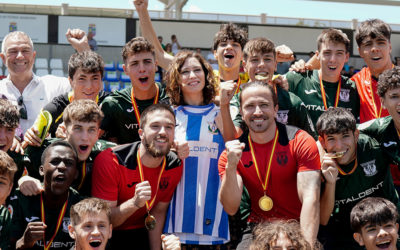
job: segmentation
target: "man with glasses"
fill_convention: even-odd
[[[19,113],[21,118],[20,123],[21,128],[24,132],[32,126],[42,107],[51,101],[53,98],[66,92],[71,88],[67,78],[59,77],[48,75],[41,77],[35,75],[32,70],[36,55],[31,38],[26,33],[19,31],[8,33],[3,40],[0,56],[8,70],[9,74],[6,78],[0,81],[0,93],[6,96],[13,104],[18,106]]]

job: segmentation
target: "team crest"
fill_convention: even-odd
[[[64,217],[63,220],[62,224],[63,226],[63,232],[67,233],[69,232],[68,230],[68,226],[70,223],[70,218],[68,217]]]
[[[367,177],[368,176],[373,176],[377,173],[377,169],[375,164],[375,160],[370,161],[365,163],[362,163],[360,164],[364,171]]]
[[[219,131],[217,126],[215,122],[214,121],[212,122],[208,122],[208,129],[210,133],[215,135],[218,134]]]
[[[277,121],[283,124],[287,124],[288,120],[288,114],[289,110],[278,110],[277,115]]]
[[[339,97],[340,101],[345,102],[349,102],[350,94],[350,89],[341,89],[340,92]]]
[[[168,189],[167,188],[169,184],[169,179],[171,178],[167,177],[163,177],[162,179],[161,177],[160,184],[159,183],[160,190]]]
[[[288,157],[286,153],[287,152],[279,152],[275,153],[277,154],[277,161],[279,165],[286,165],[286,164],[288,161]]]
[[[13,207],[10,205],[9,204],[7,208],[10,215],[10,218],[12,218],[13,214]]]

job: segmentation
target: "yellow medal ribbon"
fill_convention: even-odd
[[[353,173],[356,169],[358,165],[357,159],[356,157],[355,163],[351,171],[347,173],[342,170],[339,166],[337,166],[338,170],[341,175],[349,175]]]
[[[267,171],[265,179],[265,181],[263,182],[260,175],[259,169],[255,155],[253,146],[252,144],[250,134],[248,137],[249,144],[253,161],[255,166],[256,172],[259,179],[263,188],[265,195],[265,193],[267,189],[269,176],[270,174],[271,165],[275,149],[278,138],[279,132],[277,128],[276,130],[273,145],[272,150],[271,148],[270,158],[268,164]]]
[[[240,89],[241,81],[241,79],[239,75],[237,82],[237,87],[235,91],[235,95],[239,93]],[[218,84],[219,86],[221,81],[220,79],[220,75],[218,75]]]
[[[326,99],[326,93],[324,89],[324,87],[322,81],[322,76],[323,75],[319,74],[320,83],[321,93],[322,98],[325,109],[326,111],[328,108],[328,107]],[[337,107],[339,101],[341,85],[341,77],[340,77],[337,89],[337,91],[334,106],[335,107]]]
[[[159,189],[159,185],[161,177],[164,171],[166,164],[166,157],[164,157],[160,172],[157,183],[157,186],[155,194],[153,198],[152,200],[151,198],[150,205],[147,200],[146,202],[146,206],[148,212],[152,207],[154,203]],[[137,160],[141,182],[145,181],[144,180],[144,175],[140,158],[139,150],[138,149],[137,156]]]
[[[132,86],[131,93],[131,97],[132,105],[134,110],[135,116],[139,126],[140,126],[140,115],[136,102],[134,95],[134,91]],[[158,85],[155,85],[157,90],[156,95],[154,99],[153,105],[154,104],[158,103],[159,92],[159,88]]]
[[[86,174],[86,160],[85,160],[82,165],[82,177],[80,183],[78,187],[78,191],[80,190],[84,182]]]
[[[61,210],[57,220],[56,228],[54,234],[48,242],[47,245],[45,239],[45,233],[43,237],[44,245],[44,249],[46,250],[50,249],[52,243],[62,223],[66,211],[67,203],[68,205],[69,192],[67,198]],[[45,218],[44,205],[42,192],[40,197],[41,207],[41,219],[44,224],[45,224]]]

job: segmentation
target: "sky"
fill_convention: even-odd
[[[195,12],[217,13],[251,15],[258,15],[265,13],[270,16],[309,18],[336,20],[348,20],[357,19],[360,21],[370,18],[379,18],[389,23],[400,24],[398,13],[400,13],[400,6],[388,6],[360,4],[338,3],[325,2],[305,0],[209,0],[189,0],[183,10]],[[108,8],[129,9],[134,8],[131,0],[16,0],[0,0],[0,3],[35,4],[40,5],[56,5],[60,6],[63,3],[67,3],[71,6],[92,7]],[[149,10],[163,10],[164,4],[156,0],[149,0]],[[392,0],[396,2],[400,2],[400,0]]]

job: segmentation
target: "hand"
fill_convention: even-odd
[[[31,196],[39,194],[44,190],[39,180],[34,178],[27,175],[22,177],[18,180],[18,185],[23,195],[27,196]]]
[[[37,240],[39,240],[43,239],[45,231],[45,229],[47,226],[42,222],[29,222],[27,226],[22,238],[25,248],[29,248],[33,247],[33,246]]]
[[[245,145],[246,144],[242,143],[238,140],[233,140],[225,143],[226,150],[227,154],[227,166],[232,167],[236,169],[238,163],[241,158],[243,149],[244,149]]]
[[[133,198],[133,203],[136,207],[140,208],[144,206],[146,202],[147,201],[151,199],[151,187],[148,181],[144,181],[142,182],[137,184],[135,188],[135,194]]]
[[[302,59],[301,59],[296,62],[290,67],[289,71],[292,71],[302,73],[306,71],[307,69],[305,64],[306,64],[304,60]]]
[[[338,174],[338,166],[335,160],[331,158],[329,154],[325,154],[322,159],[321,170],[322,174],[324,177],[327,183],[332,184],[336,183],[337,178]]]
[[[72,46],[73,48],[79,52],[88,51],[90,51],[90,46],[89,46],[87,37],[84,31],[80,29],[68,29],[66,33],[66,37],[68,41]]]
[[[220,106],[225,105],[229,105],[231,99],[234,95],[237,87],[237,83],[232,80],[228,80],[230,81],[225,81],[220,83],[220,88],[219,92],[220,100]]]
[[[165,250],[180,250],[181,248],[181,244],[179,239],[180,238],[172,234],[170,235],[166,235],[162,234],[161,236],[162,244],[162,249]]]
[[[27,130],[24,136],[24,142],[22,143],[22,147],[25,148],[29,145],[39,147],[41,146],[42,142],[41,137],[40,139],[39,134],[37,128],[33,126]]]
[[[272,84],[278,86],[283,89],[287,91],[289,90],[289,85],[287,80],[285,76],[283,75],[279,75],[272,80]]]
[[[10,151],[14,151],[16,153],[21,153],[19,154],[24,155],[24,147],[23,149],[22,145],[18,139],[14,137],[13,140],[12,146],[10,147]]]
[[[177,153],[179,159],[183,160],[187,158],[189,156],[189,152],[190,152],[189,146],[187,141],[174,141],[174,146]]]
[[[138,12],[143,11],[147,11],[148,5],[148,0],[134,0],[133,3],[135,7]]]
[[[57,128],[55,135],[56,135],[56,138],[66,139],[67,135],[66,134],[66,128],[64,123],[61,123]]]
[[[276,54],[277,63],[278,62],[286,62],[293,61],[294,59],[293,51],[287,46],[285,45],[280,45],[275,48]]]

